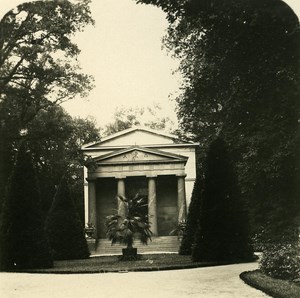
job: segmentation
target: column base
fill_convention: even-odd
[[[97,239],[86,239],[88,246],[88,250],[89,248],[90,253],[95,252],[97,247]]]

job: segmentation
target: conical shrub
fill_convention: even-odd
[[[27,151],[25,142],[22,144],[19,149],[11,177],[10,177],[3,208],[0,227],[1,242],[0,265],[2,270],[16,270],[21,269],[44,268],[52,267],[53,263],[48,244],[45,236],[43,223],[41,215],[40,204],[40,197],[33,165],[30,152]]]
[[[69,188],[66,179],[63,178],[54,197],[53,202],[46,220],[45,227],[50,246],[52,250],[53,257],[55,260],[82,259],[89,257],[89,252],[84,232],[84,228],[71,196]]]
[[[247,260],[251,259],[253,255],[248,235],[247,220],[247,215],[243,206],[241,198],[241,193],[238,185],[238,181],[225,143],[221,138],[217,138],[211,145],[209,149],[206,161],[205,178],[205,187],[201,207],[200,218],[195,237],[195,243],[192,250],[192,257],[194,261],[224,261],[229,262]]]
[[[202,195],[202,188],[203,190],[202,184],[203,184],[199,176],[197,176],[194,186],[188,212],[186,227],[183,233],[183,236],[179,250],[179,254],[184,255],[191,255],[192,251],[192,246],[194,242],[195,235],[200,217],[200,207]]]

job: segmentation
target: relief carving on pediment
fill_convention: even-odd
[[[146,160],[148,159],[149,155],[148,153],[135,150],[130,152],[129,152],[125,154],[122,156],[123,160],[129,161]]]

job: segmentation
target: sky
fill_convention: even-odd
[[[116,109],[122,107],[151,106],[155,103],[159,103],[162,107],[161,116],[168,116],[176,122],[175,102],[170,100],[180,93],[180,74],[172,74],[178,66],[178,61],[172,58],[166,49],[162,49],[162,37],[166,34],[167,23],[164,13],[158,8],[152,6],[137,4],[132,0],[92,0],[91,7],[92,15],[96,22],[95,26],[87,27],[83,33],[76,34],[74,40],[81,50],[79,61],[83,72],[95,76],[95,87],[86,99],[77,98],[63,104],[64,108],[73,116],[85,117],[90,116],[94,117],[100,127],[113,121],[113,115]],[[0,18],[8,10],[23,2],[19,0],[1,0],[0,9]],[[296,13],[300,18],[300,0],[286,0]]]
[[[174,108],[175,104],[168,100],[169,93],[177,93],[179,86],[179,76],[172,76],[172,70],[177,69],[178,63],[168,55],[166,50],[162,50],[162,41],[167,25],[164,14],[159,8],[152,6],[138,5],[132,0],[94,0],[91,5],[92,15],[96,22],[95,27],[88,28],[82,33],[77,35],[75,40],[82,51],[80,59],[81,64],[86,73],[92,74],[95,78],[96,88],[90,93],[89,100],[76,100],[82,103],[79,107],[70,102],[63,105],[71,113],[80,113],[82,108],[88,113],[92,114],[96,117],[99,124],[112,121],[112,116],[116,108],[122,106],[151,106],[153,102],[160,103],[162,107],[162,114],[166,114],[176,119]]]

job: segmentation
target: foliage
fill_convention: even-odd
[[[299,244],[296,246],[289,243],[278,243],[266,246],[263,252],[262,258],[260,264],[260,269],[266,274],[272,277],[287,280],[300,281],[300,246]]]
[[[299,56],[299,28],[297,19],[290,10],[278,1],[250,1],[227,1],[223,7],[221,1],[189,1],[194,5],[192,9],[182,5],[185,1],[142,1],[160,6],[172,16],[176,18],[171,23],[167,45],[174,50],[174,54],[184,59],[180,68],[185,76],[184,94],[179,99],[179,111],[182,118],[182,124],[186,133],[193,133],[204,145],[221,131],[234,150],[239,161],[239,169],[243,190],[249,201],[249,206],[252,210],[252,226],[256,222],[270,226],[274,225],[272,233],[274,237],[279,224],[281,232],[286,224],[296,226],[295,221],[288,222],[300,208],[297,204],[295,183],[299,176],[299,160],[296,155],[299,142],[299,131],[297,124],[299,117],[299,78],[298,74]]]
[[[300,139],[299,121],[300,117],[300,33],[299,20],[290,7],[280,0],[229,0],[225,1],[209,0],[176,0],[141,0],[140,2],[160,6],[168,15],[169,24],[168,35],[165,39],[165,45],[177,57],[181,59],[180,70],[184,78],[182,88],[183,92],[177,99],[179,107],[178,113],[184,133],[194,136],[194,140],[199,141],[204,149],[216,136],[221,135],[229,146],[235,159],[243,198],[247,199],[247,207],[250,211],[251,230],[253,234],[264,231],[261,238],[264,243],[270,238],[280,241],[287,229],[296,229],[300,213],[299,191],[300,161],[299,157]]]
[[[176,228],[172,230],[172,231],[168,234],[172,236],[175,235],[177,236],[179,240],[181,240],[183,236],[186,229],[186,221],[184,220],[182,221],[181,221],[177,224]]]
[[[162,109],[159,104],[155,103],[152,108],[151,106],[145,108],[143,107],[128,107],[130,108],[121,107],[117,109],[114,115],[114,122],[107,125],[104,129],[104,135],[110,135],[123,130],[130,128],[134,126],[140,126],[138,125],[146,126],[152,129],[163,130],[169,130],[169,131],[174,129],[174,123],[169,117],[161,116]]]
[[[40,196],[38,188],[34,169],[30,153],[24,141],[18,150],[16,162],[11,176],[9,182],[5,198],[0,228],[1,246],[0,265],[2,270],[42,268],[52,267],[53,263],[47,241],[44,232],[44,228],[40,210]]]
[[[179,250],[179,254],[184,255],[191,255],[192,251],[192,246],[194,242],[194,237],[199,223],[200,215],[200,208],[202,196],[203,186],[202,176],[197,175],[192,194],[191,200],[188,211],[186,227],[183,233],[183,236]]]
[[[41,1],[24,3],[5,14],[0,23],[1,34],[0,43],[0,80],[1,100],[17,100],[17,104],[25,108],[24,104],[28,105],[27,109],[28,117],[30,117],[29,109],[45,108],[51,102],[60,102],[72,98],[77,94],[85,95],[85,91],[91,87],[89,77],[78,72],[79,68],[76,64],[76,58],[80,52],[78,48],[71,40],[72,34],[83,29],[86,25],[93,24],[88,5],[90,1],[84,0],[75,3],[65,0],[61,1],[56,0],[52,1]]]
[[[250,260],[253,255],[249,242],[249,238],[247,232],[247,216],[241,200],[240,190],[238,186],[237,179],[231,159],[224,141],[218,137],[211,145],[209,149],[206,161],[205,180],[205,185],[201,207],[199,224],[196,231],[194,243],[192,250],[192,257],[194,261],[225,261]]]
[[[298,298],[300,295],[300,288],[299,283],[284,280],[276,279],[264,274],[259,270],[253,271],[248,271],[240,273],[240,278],[247,284],[263,292],[272,297],[289,298]]]
[[[30,147],[40,183],[40,189],[43,194],[42,201],[42,210],[45,217],[52,203],[55,192],[55,186],[59,184],[62,176],[65,175],[70,178],[70,190],[78,208],[83,218],[83,190],[82,186],[83,180],[83,172],[82,167],[84,163],[84,157],[80,149],[83,144],[100,139],[99,132],[93,119],[89,119],[73,118],[69,115],[59,106],[54,106],[45,111],[40,111],[32,121],[28,125],[27,134],[22,138],[26,138]],[[6,155],[12,162],[14,155],[13,147]],[[11,167],[10,165],[7,170]]]
[[[29,141],[35,164],[37,165],[38,175],[42,181],[41,191],[44,193],[43,204],[43,211],[46,214],[50,207],[55,193],[55,186],[59,184],[62,176],[68,177],[70,190],[78,208],[83,215],[83,206],[81,205],[83,201],[83,171],[84,157],[80,149],[83,144],[99,140],[99,131],[96,127],[95,122],[91,119],[73,118],[69,115],[59,106],[55,106],[45,111],[41,111],[31,123],[28,127],[28,132],[26,137]]]
[[[85,26],[94,23],[90,15],[89,0],[82,0],[75,3],[65,0],[55,0],[53,1],[34,1],[22,4],[16,8],[6,13],[0,22],[0,135],[1,139],[0,146],[0,192],[2,196],[14,159],[13,152],[20,140],[20,132],[28,130],[28,127],[34,118],[41,112],[45,113],[45,111],[62,102],[73,98],[77,95],[85,96],[92,87],[92,78],[80,72],[78,61],[79,49],[71,40],[72,35],[78,31],[82,31]]]
[[[131,248],[135,239],[139,239],[143,244],[147,244],[150,239],[151,241],[151,235],[152,233],[150,229],[151,225],[148,219],[148,215],[144,212],[147,205],[141,197],[137,194],[134,198],[126,198],[119,196],[120,201],[124,204],[125,210],[125,214],[115,214],[111,215],[106,218],[107,234],[108,239],[112,241],[112,244],[119,243],[127,245],[128,248]]]
[[[260,266],[261,271],[270,276],[276,278],[285,279],[293,281],[300,281],[300,253],[299,230],[285,225],[279,224],[274,227],[274,229],[281,227],[281,229],[286,228],[278,233],[276,238],[275,235],[275,231],[261,231],[264,238],[261,242],[262,256]],[[296,223],[297,227],[299,227],[299,223]],[[270,236],[267,239],[266,236]]]
[[[95,225],[91,223],[87,223],[85,227],[85,234],[87,239],[96,239],[96,229]]]
[[[136,0],[137,3],[151,4],[160,7],[163,11],[167,13],[167,18],[170,23],[172,23],[176,21],[176,19],[180,17],[184,12],[186,5],[189,1],[187,0]],[[206,0],[202,1],[203,2]]]
[[[89,258],[89,252],[84,232],[84,228],[77,212],[68,187],[67,182],[63,177],[54,198],[53,203],[45,222],[45,229],[52,251],[53,257],[55,260],[80,259]]]

